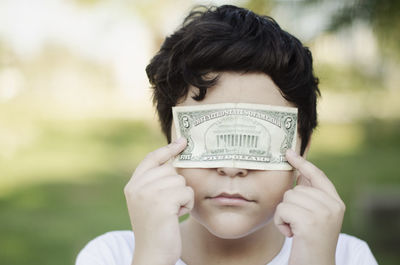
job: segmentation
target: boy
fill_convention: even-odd
[[[223,6],[199,11],[192,11],[185,20],[183,27],[165,40],[159,52],[145,70],[154,89],[154,100],[163,130],[170,144],[148,154],[138,166],[124,189],[133,230],[110,232],[91,241],[78,256],[76,264],[160,265],[183,264],[270,264],[322,265],[345,264],[377,264],[366,243],[353,237],[340,233],[345,207],[334,186],[323,172],[305,159],[313,129],[317,126],[316,100],[319,93],[318,81],[313,74],[311,53],[294,37],[281,29],[273,19],[259,16],[250,11],[233,6]],[[173,106],[193,106],[207,104],[240,102],[298,108],[298,135],[296,152],[288,150],[286,154],[287,161],[297,170],[290,171],[274,170],[252,170],[244,168],[173,168],[171,160],[186,148],[186,139],[176,139],[171,110]],[[189,218],[180,224],[177,217],[190,213]]]

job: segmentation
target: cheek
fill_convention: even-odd
[[[293,171],[278,171],[268,176],[259,176],[264,179],[259,181],[260,205],[261,203],[262,208],[272,210],[282,201],[284,193],[288,190],[292,188],[294,184],[294,180],[295,180]]]
[[[195,193],[195,197],[204,195],[207,191],[207,176],[210,175],[210,169],[185,168],[176,168],[177,173],[183,176],[185,176],[184,177],[186,181],[186,185],[191,187],[194,191]]]

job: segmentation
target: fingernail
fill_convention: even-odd
[[[294,157],[298,157],[298,155],[295,151],[291,149],[287,149],[287,154]]]
[[[181,137],[177,139],[172,143],[178,145],[179,145],[185,142],[185,138],[183,137]]]

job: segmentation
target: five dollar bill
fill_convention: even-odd
[[[173,118],[177,137],[185,137],[188,142],[186,149],[176,157],[173,163],[174,167],[189,168],[207,168],[230,167],[261,170],[291,170],[292,168],[285,158],[286,149],[295,149],[297,134],[297,108],[256,104],[238,103],[224,103],[216,104],[173,107]]]

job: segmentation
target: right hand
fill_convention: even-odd
[[[175,169],[169,161],[183,150],[187,145],[186,139],[182,138],[166,146],[160,148],[148,154],[143,161],[139,164],[131,178],[124,189],[126,199],[131,223],[135,236],[135,250],[133,264],[175,264],[181,255],[182,247],[178,217],[190,212],[194,204],[194,193],[192,188],[186,185],[184,177],[177,174]]]

